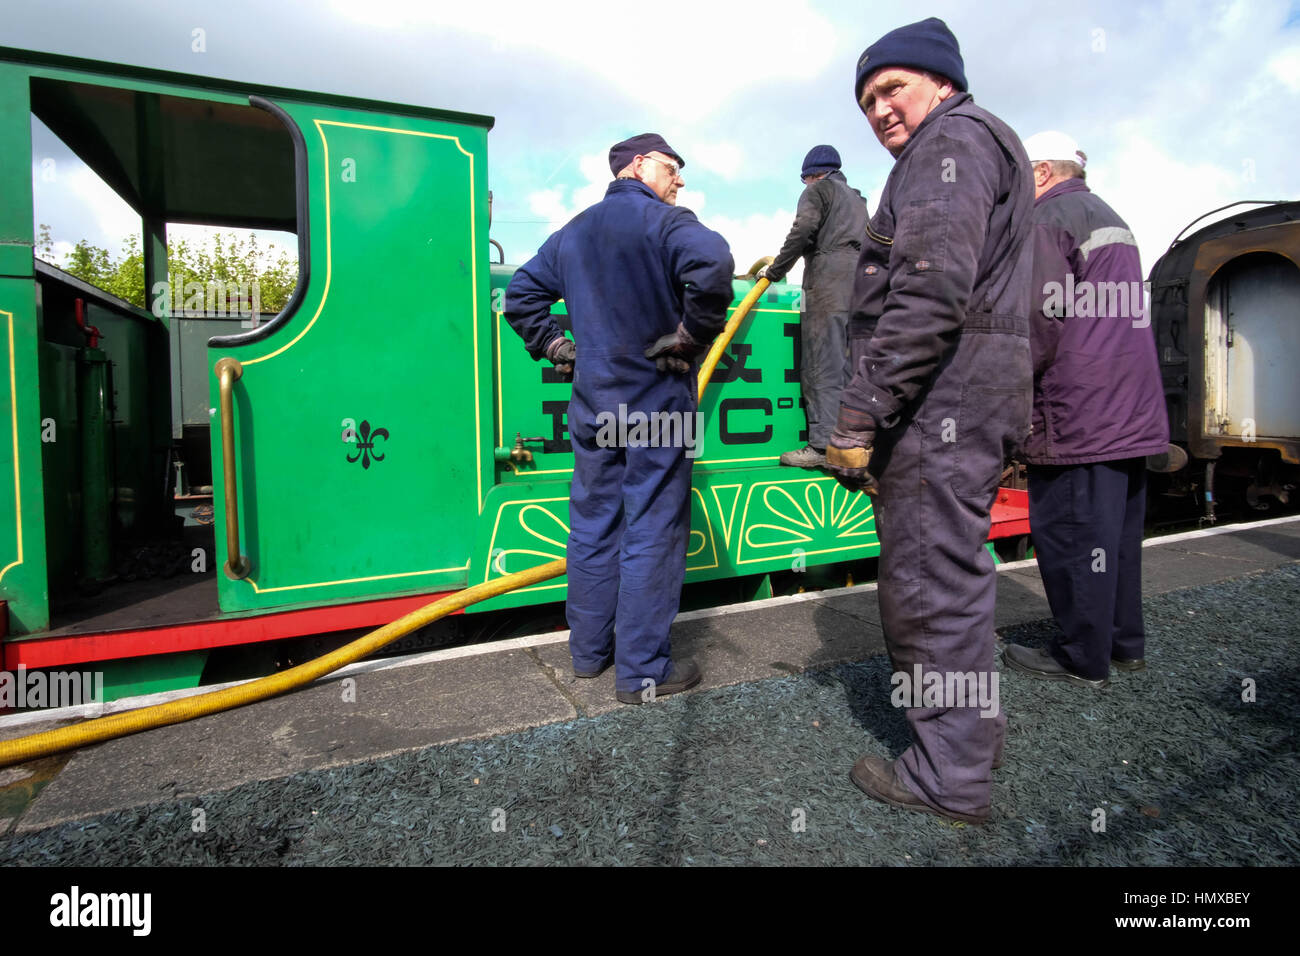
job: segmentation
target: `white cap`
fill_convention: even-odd
[[[1059,131],[1043,131],[1023,141],[1031,163],[1050,161],[1073,162],[1082,167],[1086,167],[1086,158],[1073,138]]]

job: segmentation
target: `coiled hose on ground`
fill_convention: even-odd
[[[279,673],[236,686],[113,715],[96,718],[83,723],[0,742],[0,768],[162,726],[175,724],[270,698],[308,684],[332,672],[364,658],[396,639],[458,610],[501,594],[565,574],[567,560],[561,559],[480,584],[435,601],[318,658]],[[700,402],[718,361],[746,315],[770,283],[761,278],[737,308],[713,344],[699,371],[698,394]]]

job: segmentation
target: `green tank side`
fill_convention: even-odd
[[[875,557],[879,552],[870,497],[848,493],[826,473],[781,467],[778,456],[807,440],[797,373],[800,289],[783,283],[772,286],[746,317],[716,369],[702,403],[702,440],[693,470],[691,519],[686,581],[690,583],[805,568]],[[493,268],[492,352],[494,367],[498,482],[487,495],[469,583],[476,584],[564,556],[568,532],[568,498],[574,462],[564,421],[571,387],[554,376],[547,362],[533,362],[501,312],[512,267]],[[472,606],[472,612],[564,599],[564,577]],[[752,281],[736,280],[732,312],[752,287]],[[530,461],[509,456],[521,437]],[[562,302],[552,311],[565,315]]]

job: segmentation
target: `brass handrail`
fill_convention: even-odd
[[[226,356],[216,363],[215,370],[219,385],[220,422],[223,460],[227,557],[224,567],[227,576],[237,580],[246,577],[251,569],[249,560],[239,552],[239,538],[238,500],[236,478],[233,397],[233,382],[242,376],[242,365],[235,359]]]

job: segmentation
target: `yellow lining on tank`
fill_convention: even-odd
[[[0,314],[7,316],[9,373],[11,410],[11,424],[13,436],[15,514],[16,536],[17,540],[16,559],[0,570],[0,580],[12,568],[23,563],[23,546],[18,433],[17,408],[18,398],[16,386],[16,375],[13,318],[13,312],[0,310]]]
[[[479,347],[479,320],[477,278],[477,251],[474,212],[474,154],[465,149],[458,136],[328,120],[314,119],[314,123],[321,139],[324,170],[325,236],[325,283],[315,312],[305,327],[288,342],[272,351],[252,359],[241,360],[240,364],[245,367],[256,364],[280,355],[302,339],[311,329],[322,314],[332,283],[332,211],[329,148],[323,127],[332,126],[416,136],[449,141],[468,159],[470,207],[469,215],[471,255],[471,298],[475,416],[475,436],[481,437],[481,401]],[[267,587],[261,587],[255,575],[251,574],[240,579],[251,587],[256,595],[428,575],[468,571],[469,561],[462,566],[392,573],[381,575]],[[474,453],[477,487],[477,506],[481,515],[485,501],[482,488],[483,454],[476,448]]]

